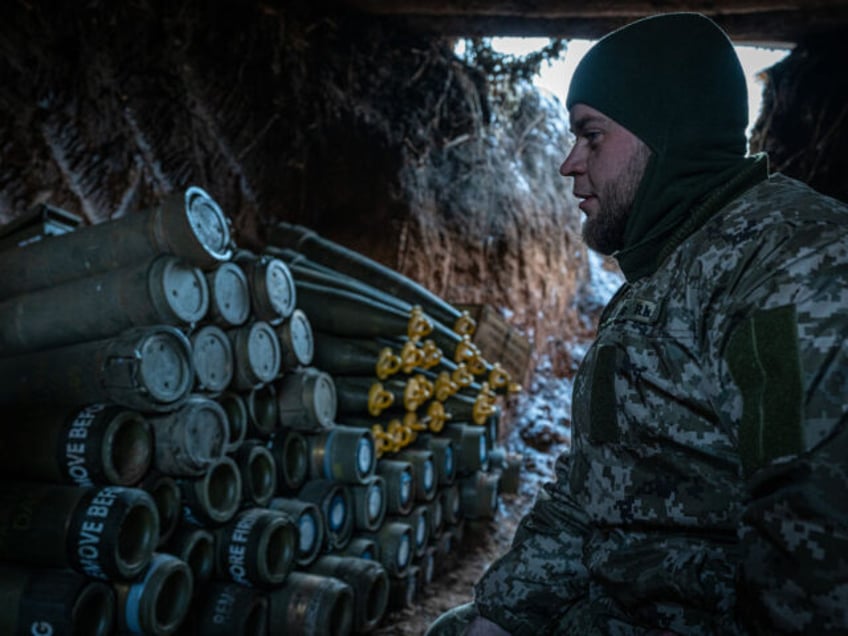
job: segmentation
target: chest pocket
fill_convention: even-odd
[[[739,434],[740,453],[743,466],[748,474],[780,457],[796,455],[802,451],[802,431],[803,389],[797,330],[797,320],[794,305],[785,305],[756,313],[737,327],[730,338],[725,356],[732,376],[743,397],[743,411]]]
[[[619,354],[617,348],[612,345],[602,345],[596,350],[595,358],[589,372],[589,394],[585,405],[588,409],[587,418],[589,426],[589,438],[592,443],[609,443],[619,441],[620,437],[616,414],[617,404],[615,389],[615,370]]]

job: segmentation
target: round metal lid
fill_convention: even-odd
[[[383,506],[383,492],[379,482],[375,481],[369,488],[367,496],[367,503],[368,519],[372,521],[379,519]]]
[[[250,291],[247,278],[242,268],[233,262],[225,262],[218,266],[209,277],[211,314],[227,326],[239,326],[246,322],[250,313]]]
[[[435,486],[435,471],[433,459],[428,458],[423,462],[422,471],[423,472],[422,479],[422,484],[425,491],[429,491]]]
[[[230,231],[227,219],[218,204],[201,188],[193,186],[186,190],[185,197],[185,209],[188,220],[193,232],[206,251],[215,258],[222,261],[229,259],[232,255]]]
[[[400,475],[399,479],[400,483],[400,495],[401,503],[405,504],[410,501],[412,494],[412,475],[407,471],[403,471]]]
[[[417,546],[421,546],[425,543],[427,535],[427,521],[424,515],[419,515],[417,519],[415,530],[415,541]]]
[[[139,378],[140,383],[149,393],[152,398],[163,403],[174,402],[184,397],[190,390],[194,380],[194,373],[191,360],[190,341],[177,330],[172,328],[163,328],[153,330],[144,335],[139,350],[140,357]]]
[[[169,314],[163,317],[170,321],[194,324],[205,316],[209,307],[209,290],[204,274],[200,269],[190,266],[178,258],[171,256],[163,256],[156,260],[150,272],[149,281],[150,292],[154,303],[164,313]]]
[[[270,382],[279,374],[281,363],[281,352],[278,338],[274,330],[267,322],[257,321],[251,325],[250,331],[248,336],[246,349],[248,364],[252,373],[260,383]]]
[[[337,412],[337,397],[336,388],[331,376],[324,372],[315,370],[311,378],[310,387],[312,410],[318,423],[325,428],[333,425]]]
[[[293,277],[287,265],[279,259],[271,259],[267,265],[265,277],[269,300],[278,314],[284,318],[291,316],[295,308],[296,298],[296,291]]]
[[[307,366],[312,362],[314,355],[314,339],[311,325],[305,313],[299,309],[295,309],[289,319],[286,323],[287,335],[291,350],[298,365]]]
[[[445,475],[449,476],[453,475],[454,471],[454,462],[453,447],[450,445],[446,445],[444,448],[444,467]]]
[[[347,508],[346,503],[342,494],[339,492],[332,495],[328,508],[328,524],[331,530],[336,531],[342,528],[346,518],[347,512]]]
[[[278,323],[291,315],[295,308],[296,292],[294,280],[288,267],[282,260],[267,256],[254,261],[252,279],[253,286],[251,290],[254,302],[254,310],[258,318],[274,323]]]
[[[229,437],[229,433],[226,413],[221,405],[213,400],[199,396],[191,396],[188,403],[184,407],[186,448],[190,450],[190,454],[199,462],[212,462],[222,457]]]
[[[204,391],[217,392],[224,390],[232,380],[234,370],[232,346],[228,337],[222,329],[213,325],[207,325],[195,332],[191,337],[192,345],[192,355],[195,371],[197,388]]]
[[[410,556],[410,534],[406,531],[400,538],[396,556],[396,561],[397,565],[400,570],[404,569],[408,564]]]
[[[356,449],[356,461],[359,472],[363,474],[367,474],[371,472],[374,458],[374,448],[373,439],[366,435],[364,435],[358,441]]]
[[[317,524],[312,512],[305,512],[300,517],[298,521],[299,535],[299,551],[302,553],[309,553],[314,549],[317,538]]]

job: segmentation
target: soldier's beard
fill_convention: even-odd
[[[623,247],[626,224],[639,186],[651,155],[648,145],[640,143],[636,151],[619,178],[604,185],[598,193],[598,211],[585,219],[582,230],[583,238],[588,247],[602,254],[611,255]]]

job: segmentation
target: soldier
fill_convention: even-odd
[[[743,73],[730,41],[712,21],[696,13],[659,15],[634,22],[602,38],[580,62],[566,98],[575,142],[559,172],[574,179],[574,192],[586,217],[583,236],[589,247],[616,258],[627,280],[601,316],[597,338],[578,371],[573,396],[573,448],[558,459],[555,483],[547,484],[518,528],[510,550],[490,566],[475,587],[475,602],[450,610],[432,625],[427,634],[704,634],[847,633],[848,627],[848,374],[848,207],[780,174],[769,174],[766,156],[746,156],[747,97]]]

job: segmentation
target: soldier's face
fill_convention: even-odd
[[[611,254],[623,247],[625,226],[639,185],[650,157],[650,148],[625,128],[595,109],[580,103],[574,105],[570,112],[571,129],[575,137],[574,145],[559,170],[561,175],[574,178],[573,192],[576,197],[582,200],[578,207],[587,215],[583,227],[583,237],[589,247],[603,254]]]

